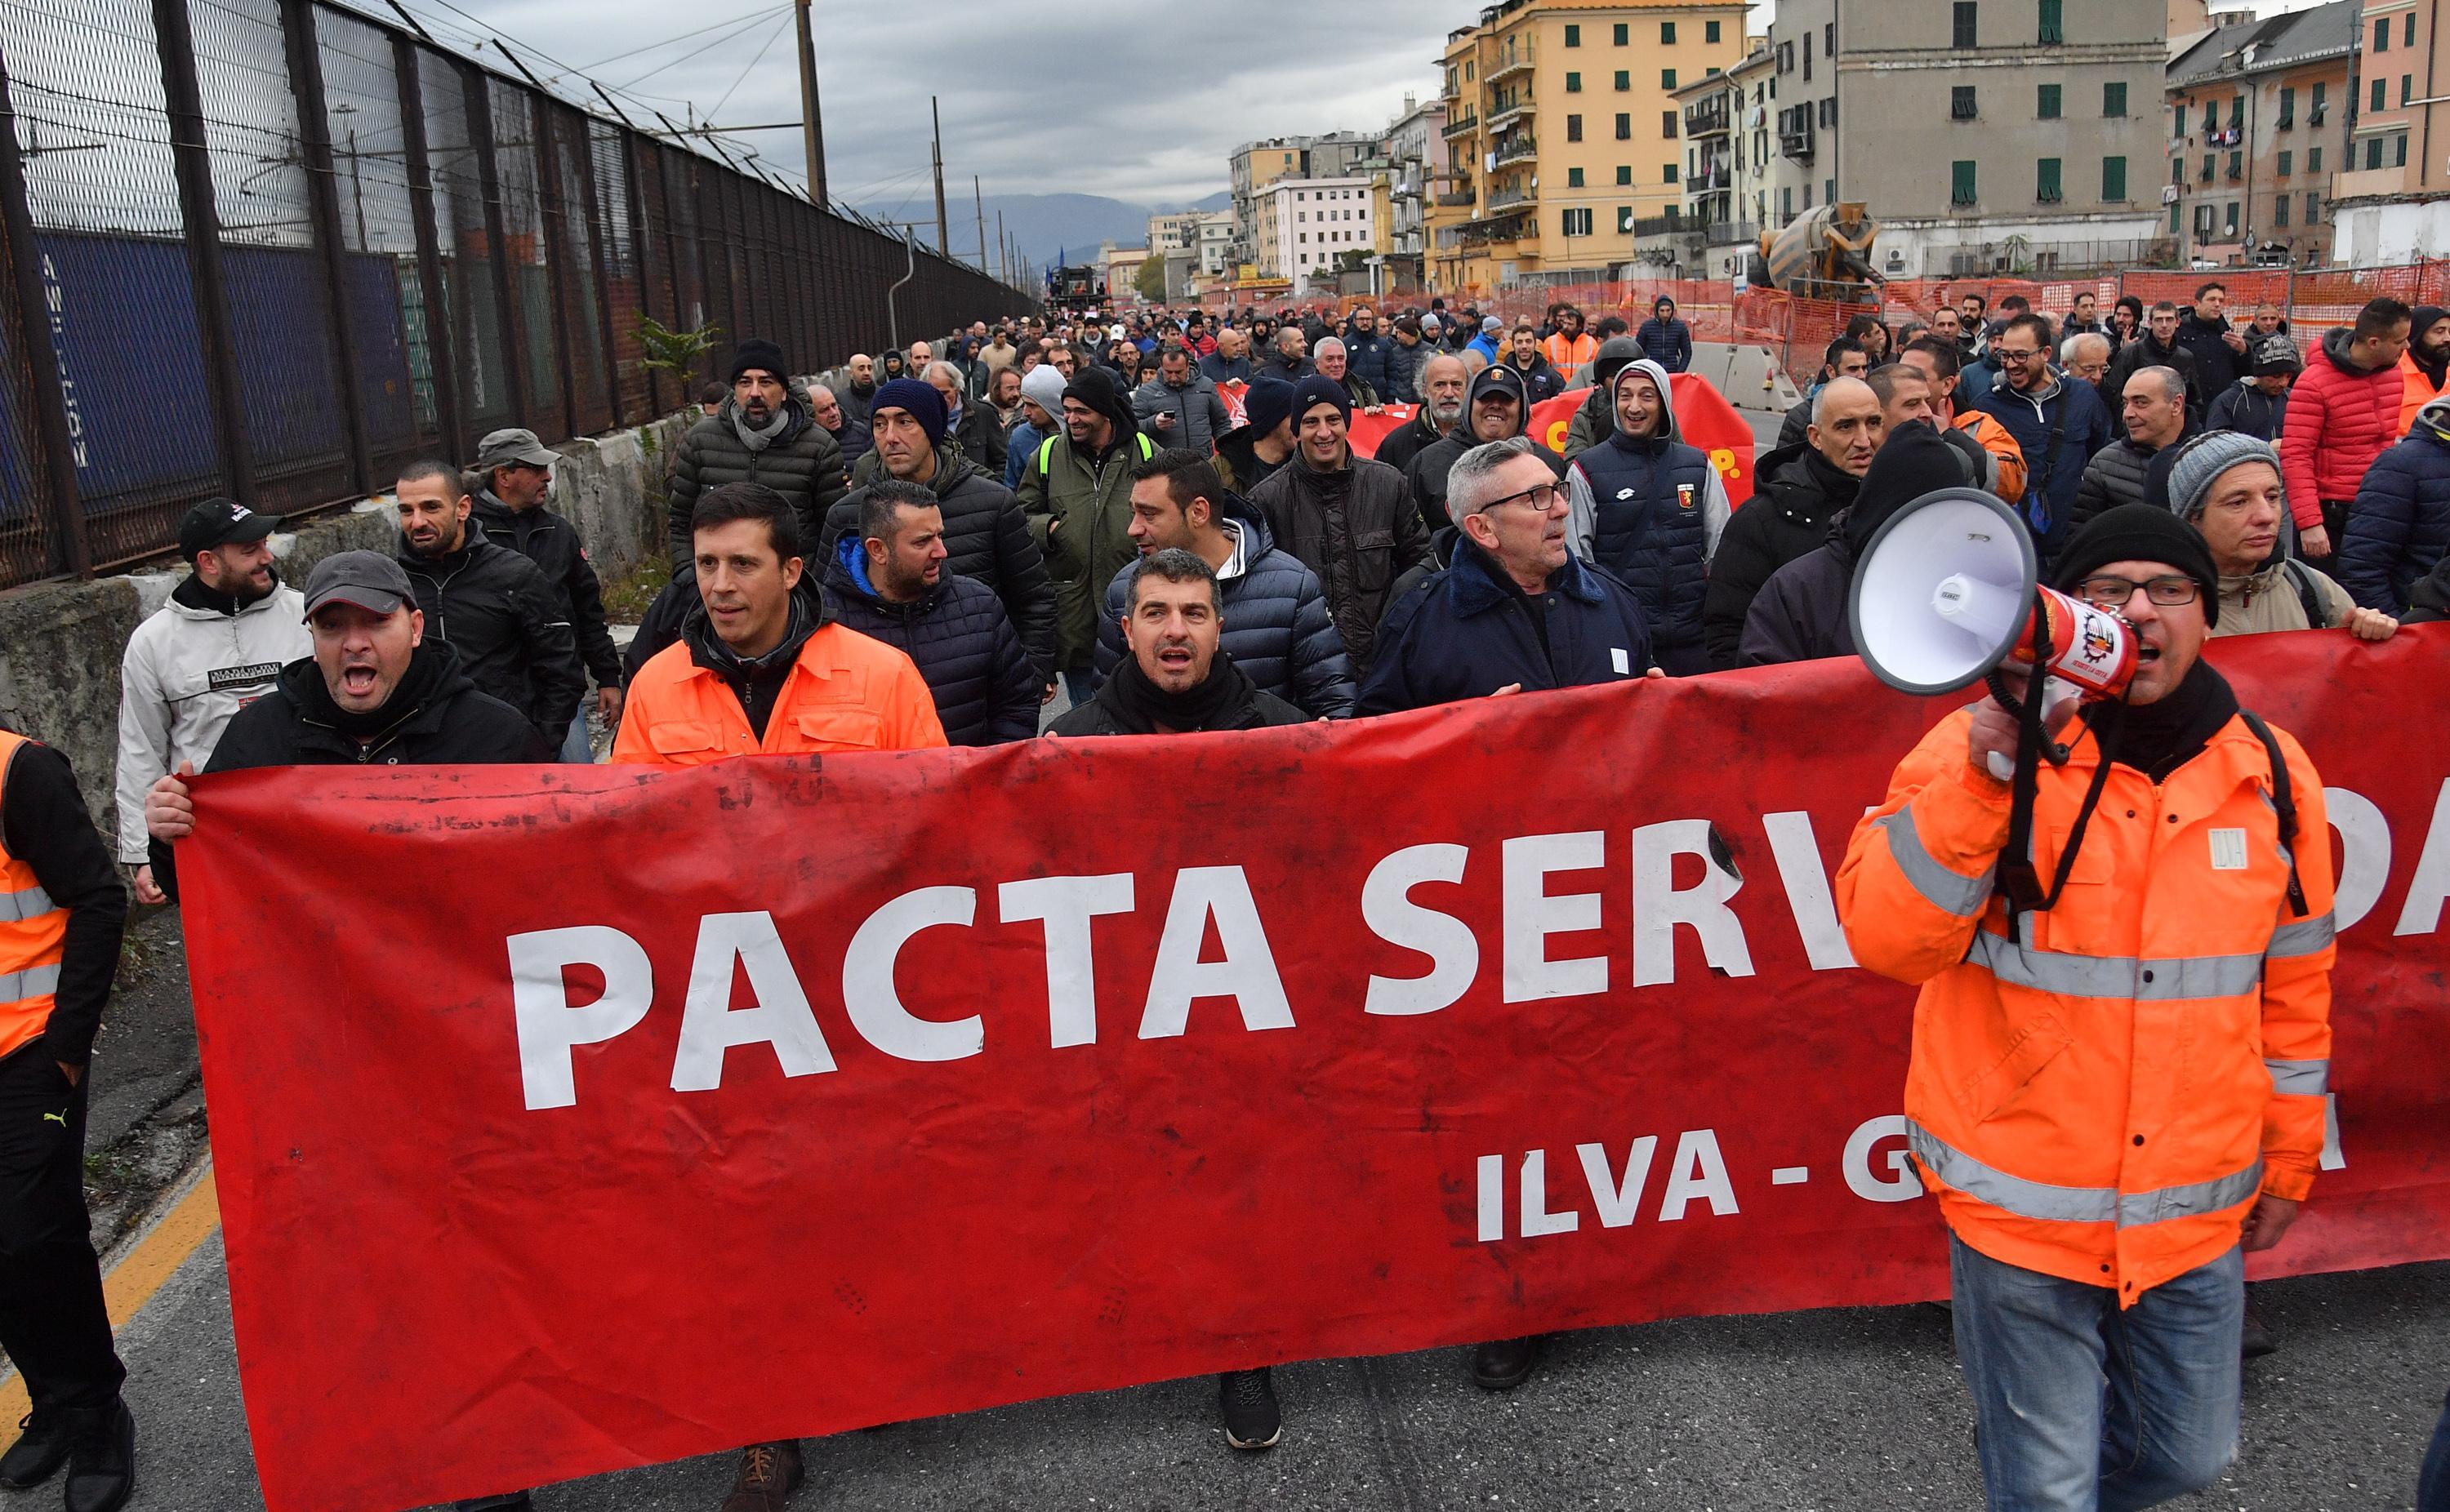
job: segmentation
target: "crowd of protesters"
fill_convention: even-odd
[[[2304,358],[2275,310],[2232,315],[2215,281],[2186,308],[2122,299],[2105,320],[2089,292],[2056,316],[1972,295],[1892,330],[1872,311],[1850,322],[1735,510],[1718,468],[1679,429],[1675,378],[1693,361],[1693,334],[1664,298],[1637,325],[1558,304],[1537,324],[1436,301],[1399,310],[1091,313],[996,321],[804,377],[772,341],[742,339],[679,448],[670,491],[671,577],[621,653],[577,528],[552,508],[556,455],[526,430],[491,433],[466,465],[426,458],[398,472],[396,548],[326,556],[298,588],[278,574],[271,518],[219,498],[195,507],[179,533],[186,576],[125,649],[115,851],[139,901],[174,901],[192,772],[286,766],[592,761],[600,727],[613,762],[675,766],[757,752],[822,752],[1223,730],[1388,713],[1469,698],[1851,654],[1847,589],[1868,541],[1899,508],[1938,488],[1979,487],[2014,507],[2048,574],[2149,625],[2195,624],[2200,634],[2323,630],[2371,642],[2450,609],[2450,311],[2377,298]],[[0,1464],[0,1486],[34,1485],[68,1465],[70,1507],[117,1507],[132,1481],[133,1439],[78,1189],[87,1066],[126,904],[57,753],[0,731],[0,982],[16,983],[1,1016],[0,1106],[43,1110],[0,1139],[21,1180],[0,1194],[0,1344],[26,1374],[33,1416]],[[1224,1434],[1240,1449],[1276,1444],[1282,1415],[1267,1370],[1221,1379]],[[726,1512],[773,1512],[804,1475],[797,1443],[747,1449]],[[1897,872],[1847,879],[1909,900],[1965,881],[1926,856],[1910,863],[1890,827]],[[1500,1390],[1533,1373],[1536,1339],[1482,1345],[1472,1375]],[[2209,1439],[2162,1468],[2170,1495],[2217,1473],[2226,1455]],[[1585,391],[1557,452],[1526,432],[1542,399]],[[1415,406],[1368,456],[1352,444],[1355,414]],[[2227,1433],[2235,1438],[2235,1358],[2274,1346],[2246,1315],[2228,1346]],[[2276,1239],[2286,1215],[2227,1220],[2226,1251]],[[1986,1434],[2012,1435],[1987,1403],[2006,1367],[1971,1366]],[[1960,1310],[2007,1284],[1958,1255]],[[1993,1488],[2028,1471],[2016,1444],[1984,1443]],[[2006,1324],[1986,1311],[1959,1335],[2012,1358]],[[2449,1464],[2433,1469],[2428,1512],[2450,1503]],[[2292,1214],[2304,1181],[2262,1192]],[[1974,714],[1974,747],[2006,727]],[[514,1491],[466,1507],[526,1506]]]

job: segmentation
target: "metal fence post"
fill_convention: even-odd
[[[196,308],[207,400],[213,414],[224,483],[237,500],[252,505],[256,498],[251,449],[223,268],[211,163],[205,135],[192,34],[185,0],[153,0],[157,46],[164,75],[165,108]]]
[[[454,65],[460,69],[471,141],[477,160],[492,271],[513,417],[521,427],[530,427],[531,400],[525,343],[525,311],[513,283],[496,155],[490,82],[482,71],[467,65]]]
[[[375,492],[370,443],[355,335],[349,317],[345,245],[337,194],[329,124],[312,0],[280,0],[291,87],[297,103],[310,217],[324,270],[331,335],[343,405],[352,483],[366,494]]]
[[[392,36],[395,81],[399,103],[404,154],[429,367],[435,390],[438,427],[444,448],[456,456],[474,456],[476,436],[467,429],[460,393],[460,373],[456,359],[456,318],[442,272],[426,130],[418,48],[403,34]],[[464,285],[457,297],[463,304],[469,297]]]
[[[68,427],[66,403],[25,182],[5,57],[0,54],[0,235],[12,274],[12,286],[5,293],[17,305],[19,340],[31,383],[30,398],[52,544],[52,564],[83,577],[92,574],[91,555],[77,489],[75,450]]]

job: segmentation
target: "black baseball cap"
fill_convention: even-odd
[[[178,532],[178,542],[184,558],[190,562],[201,552],[224,544],[252,542],[267,537],[281,528],[279,517],[257,513],[225,496],[214,496],[195,504],[183,519]]]
[[[304,590],[304,617],[310,619],[325,604],[337,601],[359,606],[378,615],[389,616],[405,602],[413,602],[413,591],[404,570],[393,556],[373,551],[360,550],[339,552],[316,562]]]

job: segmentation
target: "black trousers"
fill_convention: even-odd
[[[20,1369],[37,1412],[107,1406],[116,1400],[126,1372],[115,1350],[84,1196],[83,1165],[87,1099],[83,1079],[75,1088],[38,1040],[0,1061],[0,1347]]]

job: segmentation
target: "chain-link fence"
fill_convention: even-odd
[[[178,518],[195,499],[221,492],[270,512],[296,513],[386,489],[400,460],[428,452],[469,462],[484,431],[517,424],[553,440],[642,421],[692,401],[671,374],[647,368],[639,320],[718,333],[709,368],[739,339],[774,339],[802,372],[885,344],[1036,307],[1027,293],[654,134],[653,125],[598,116],[366,16],[309,0],[0,0],[0,587],[135,560],[170,549]]]

